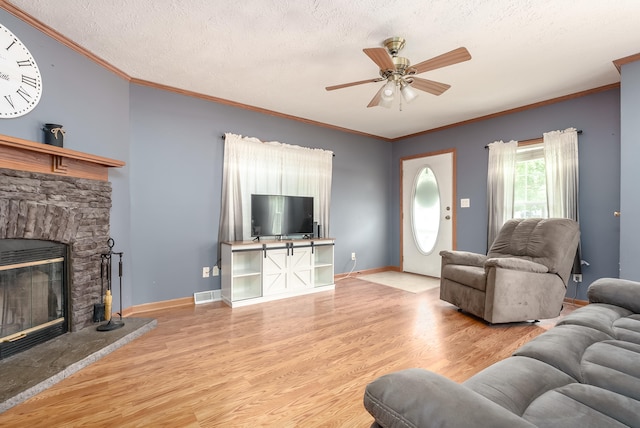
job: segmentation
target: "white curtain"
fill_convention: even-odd
[[[513,217],[513,207],[516,155],[518,143],[512,140],[507,143],[501,141],[497,141],[488,145],[489,152],[487,186],[488,214],[487,248],[490,248],[504,222]]]
[[[578,138],[577,129],[569,128],[563,131],[554,131],[543,134],[543,141],[546,175],[547,201],[549,217],[567,218],[579,221],[578,209],[579,177]],[[574,266],[573,273],[581,273],[580,256],[580,248],[578,252]]]
[[[314,220],[322,226],[323,236],[329,236],[329,210],[330,204],[333,154],[331,151],[307,148],[275,142],[262,142],[258,139],[227,133],[225,137],[222,190],[222,203],[219,230],[219,242],[245,240],[251,238],[250,221],[251,194],[279,194],[295,196],[312,196],[314,200]]]
[[[578,184],[579,180],[578,157],[578,138],[576,129],[570,128],[564,131],[554,131],[543,134],[543,142],[546,174],[547,194],[549,217],[569,218],[578,221]]]

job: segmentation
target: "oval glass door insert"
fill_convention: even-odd
[[[440,194],[437,180],[432,170],[428,167],[423,167],[416,176],[411,204],[412,226],[414,239],[418,250],[424,254],[428,254],[433,251],[436,244],[440,227],[440,215],[441,207]]]

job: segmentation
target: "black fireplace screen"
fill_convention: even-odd
[[[26,263],[18,266],[6,266],[0,267],[0,340],[13,335],[30,330],[35,327],[43,326],[52,322],[64,322],[62,302],[63,296],[63,258],[57,258],[43,261]]]
[[[66,245],[44,241],[20,240],[2,240],[0,248],[0,358],[47,340],[67,331],[65,303],[65,261]]]

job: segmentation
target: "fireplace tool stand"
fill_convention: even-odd
[[[109,321],[97,327],[97,331],[111,331],[123,327],[124,323],[122,320],[122,286],[123,266],[122,257],[124,252],[114,252],[113,248],[115,244],[113,238],[108,239],[109,252],[101,254],[101,280],[103,284],[106,277],[107,285],[107,291],[104,297],[106,305],[105,314],[105,318]],[[112,259],[116,254],[119,258],[118,268],[119,274],[119,321],[115,321],[111,315],[112,309],[111,301],[112,297]]]

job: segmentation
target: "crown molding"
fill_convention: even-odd
[[[606,91],[620,87],[620,82],[611,84],[555,98],[503,111],[448,125],[407,135],[390,140],[394,142],[422,135],[441,131],[452,128],[503,116],[515,113],[533,109],[589,95],[600,92]]]
[[[615,66],[620,74],[621,70],[621,69],[623,65],[640,60],[640,53],[639,53],[632,55],[612,61]]]

